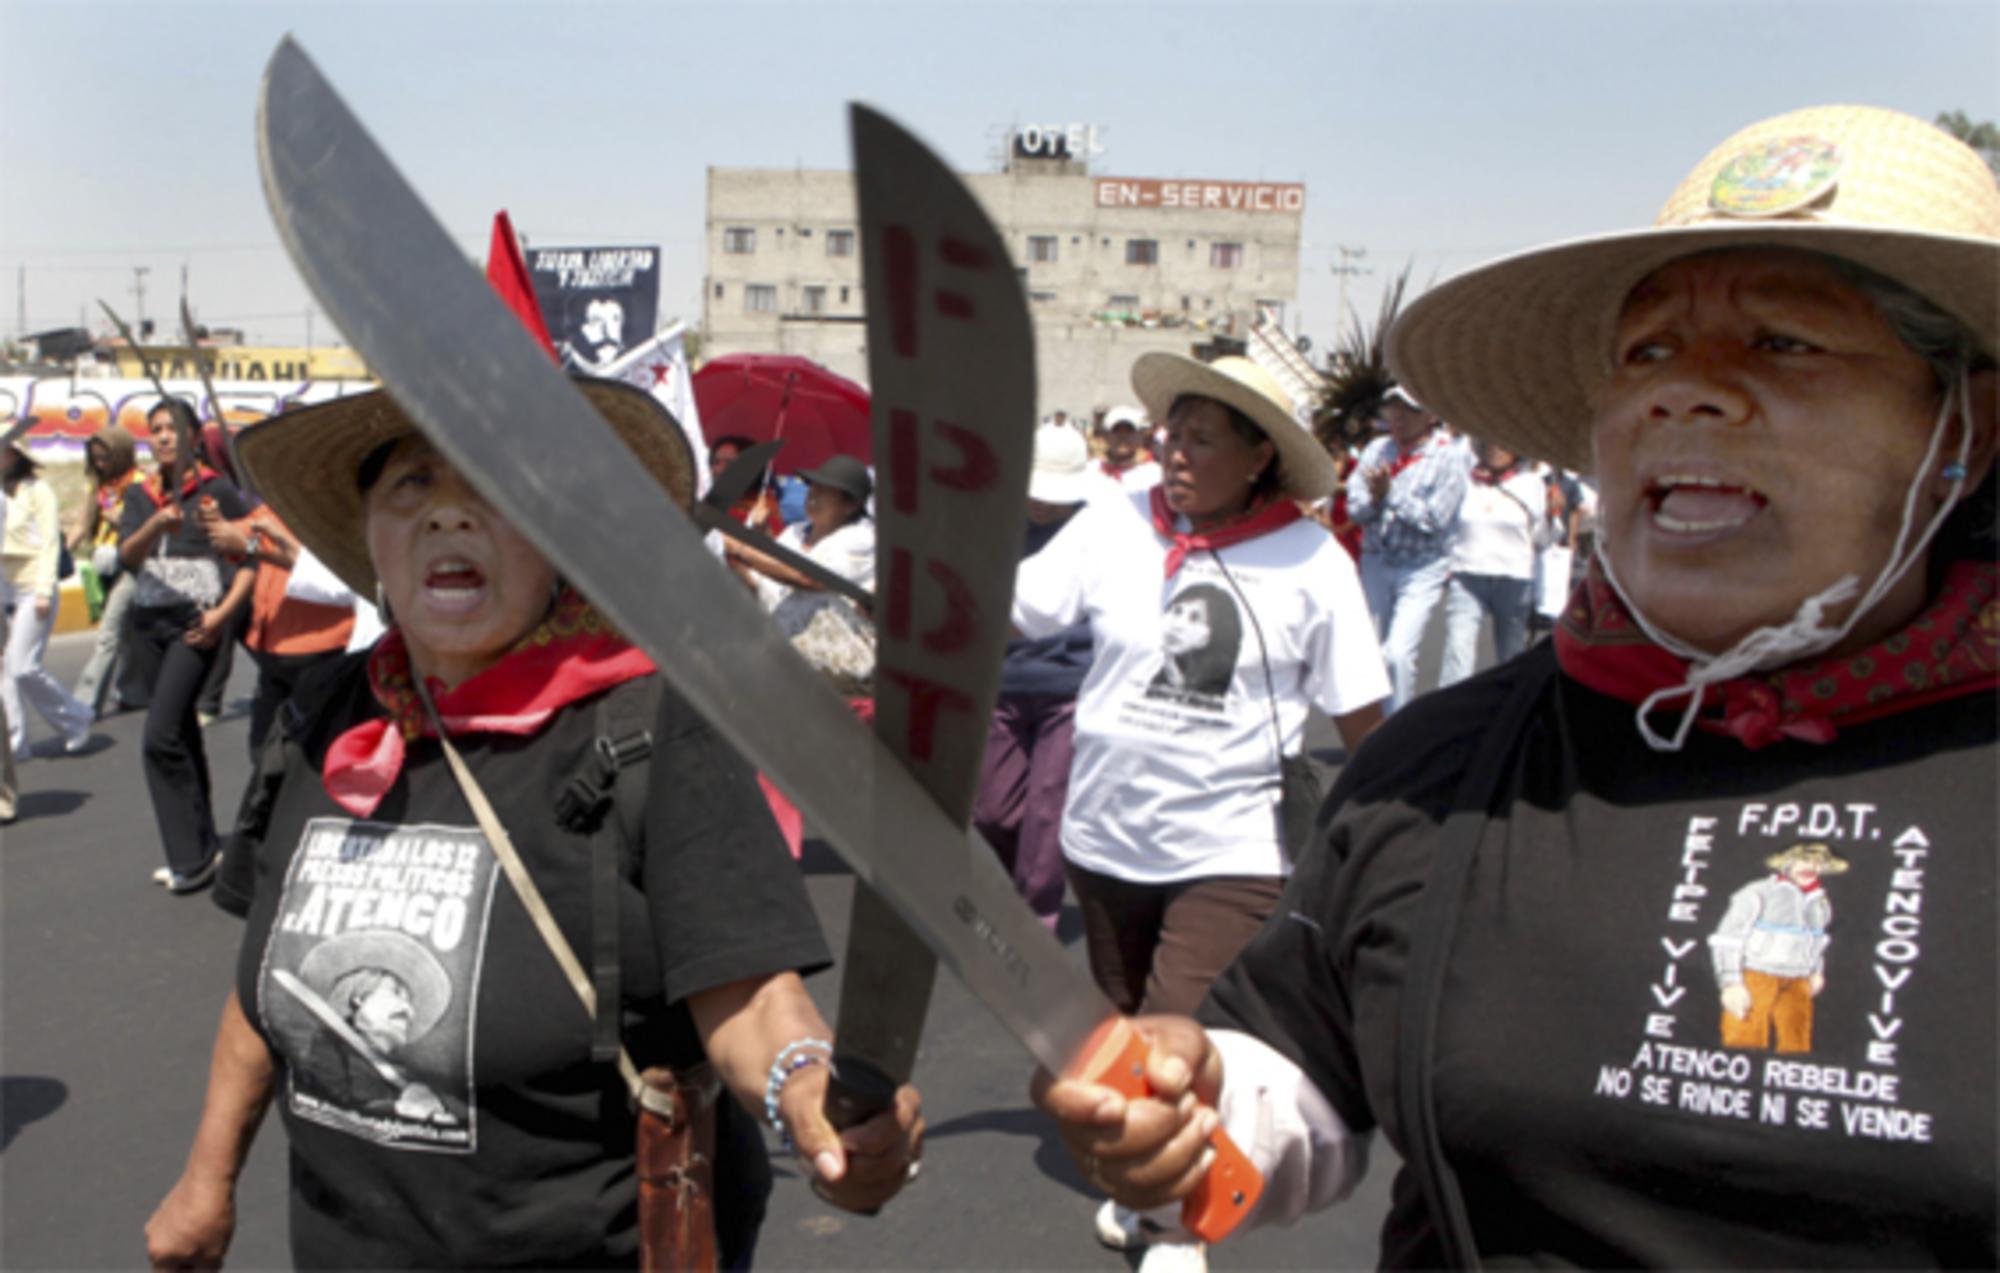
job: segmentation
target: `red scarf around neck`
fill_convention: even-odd
[[[1165,561],[1165,576],[1174,577],[1190,553],[1200,549],[1215,550],[1274,532],[1300,519],[1303,515],[1294,501],[1283,498],[1250,510],[1228,523],[1206,531],[1184,533],[1176,529],[1177,514],[1169,507],[1162,487],[1156,485],[1150,492],[1150,509],[1155,530],[1171,543]]]
[[[540,625],[492,665],[449,690],[433,677],[426,682],[445,727],[451,734],[490,733],[525,736],[537,733],[560,708],[656,670],[653,660],[614,630],[576,591],[564,587]],[[396,782],[405,761],[406,743],[436,734],[415,686],[407,646],[400,630],[393,627],[376,645],[367,662],[371,690],[388,715],[356,724],[336,738],[326,753],[322,782],[334,801],[359,818],[371,815]]]
[[[1698,728],[1733,737],[1753,751],[1789,738],[1822,744],[1834,741],[1839,729],[1945,700],[2000,688],[2000,566],[1989,562],[1957,562],[1950,567],[1936,596],[1908,627],[1855,654],[1823,656],[1773,672],[1756,673],[1707,687]],[[1591,688],[1636,705],[1656,691],[1682,684],[1689,668],[1686,661],[1655,644],[1639,629],[1595,562],[1569,599],[1554,644],[1563,672]]]
[[[195,472],[183,478],[180,494],[183,499],[194,497],[202,486],[220,478],[220,474],[206,465],[198,463]],[[145,485],[157,504],[162,507],[175,497],[168,493],[165,471],[154,473]]]

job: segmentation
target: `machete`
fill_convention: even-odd
[[[825,589],[847,596],[865,609],[875,606],[875,594],[771,537],[737,522],[729,513],[697,500],[688,511],[688,516],[704,530],[713,530],[747,545],[806,575]]]
[[[759,482],[766,468],[784,446],[784,441],[776,439],[755,444],[739,453],[722,474],[714,479],[710,490],[703,500],[715,509],[727,512]]]
[[[875,732],[958,828],[971,820],[1009,629],[1008,614],[1026,506],[1036,388],[1032,325],[1023,291],[999,233],[959,178],[923,144],[885,116],[857,103],[851,118],[867,327],[873,446],[877,469],[877,577],[884,604],[876,608]],[[857,885],[852,898],[828,1109],[830,1122],[847,1127],[886,1107],[914,1067],[937,964],[924,943],[871,888]],[[877,825],[890,825],[894,811],[877,808]]]
[[[248,477],[238,459],[235,437],[227,422],[220,399],[216,391],[197,339],[195,327],[185,296],[180,301],[180,315],[187,348],[207,397],[212,418],[222,435],[232,471],[231,476],[241,492],[248,496],[254,495],[254,491],[248,484]]]
[[[161,400],[174,399],[174,395],[169,394],[151,360],[146,358],[130,326],[100,297],[98,303],[138,359]],[[170,412],[175,422],[179,465],[183,473],[193,472],[196,476],[198,489],[199,460],[187,423],[179,412]],[[183,482],[176,480],[171,482],[170,498],[185,517],[185,498],[182,492]],[[168,485],[168,474],[162,474],[162,485]]]
[[[654,655],[662,674],[746,759],[774,780],[846,858],[857,877],[877,890],[1028,1051],[1049,1069],[1142,1095],[1147,1045],[1033,915],[988,847],[953,821],[791,647],[743,588],[720,571],[683,513],[521,326],[290,37],[275,50],[262,85],[257,122],[260,168],[274,223],[304,281],[432,444],[621,630]],[[1263,1184],[1248,1160],[1218,1129],[1214,1163],[1183,1209],[1184,1224],[1209,1241],[1227,1234],[1255,1202]],[[641,541],[628,533],[633,525],[658,528]]]

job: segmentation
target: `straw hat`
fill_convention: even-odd
[[[1766,858],[1766,866],[1771,870],[1781,872],[1794,865],[1806,867],[1821,875],[1831,875],[1847,872],[1850,864],[1832,853],[1825,843],[1799,843]]]
[[[1655,270],[1682,256],[1727,247],[1788,247],[1843,257],[1899,282],[1967,324],[1990,352],[2000,331],[2000,185],[1977,153],[1932,124],[1896,111],[1837,105],[1798,111],[1757,123],[1729,138],[1702,160],[1669,198],[1653,228],[1594,237],[1535,250],[1478,267],[1419,297],[1395,325],[1387,341],[1390,367],[1430,409],[1474,436],[1581,471],[1591,467],[1589,390],[1608,373],[1617,312],[1633,286]]]
[[[1089,468],[1089,450],[1080,433],[1070,426],[1050,424],[1036,429],[1033,440],[1033,455],[1028,484],[1028,494],[1031,499],[1048,504],[1075,504],[1084,502],[1090,497],[1096,480]]]
[[[244,430],[237,438],[238,456],[252,483],[299,539],[362,598],[374,598],[376,579],[363,534],[363,506],[357,478],[361,462],[380,446],[418,430],[386,392],[379,390],[315,404],[274,417]],[[694,489],[692,462],[684,436],[669,412],[648,393],[627,383],[578,377],[574,383],[681,508],[689,507]]]
[[[1206,364],[1181,355],[1159,352],[1142,355],[1133,366],[1132,385],[1153,419],[1165,421],[1175,399],[1190,394],[1214,399],[1238,410],[1264,431],[1277,450],[1285,492],[1295,499],[1319,499],[1331,493],[1337,485],[1337,472],[1329,455],[1298,418],[1290,397],[1275,378],[1248,357],[1228,356]]]

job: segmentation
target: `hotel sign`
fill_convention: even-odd
[[[1096,207],[1183,210],[1206,210],[1296,214],[1304,212],[1305,186],[1299,183],[1265,183],[1187,180],[1100,178],[1095,181]]]

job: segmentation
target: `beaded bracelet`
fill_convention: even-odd
[[[788,1151],[794,1146],[791,1136],[779,1111],[779,1098],[790,1077],[804,1067],[814,1064],[830,1064],[832,1045],[828,1040],[804,1037],[787,1044],[777,1055],[769,1069],[764,1103],[767,1123],[778,1133],[782,1147]]]

